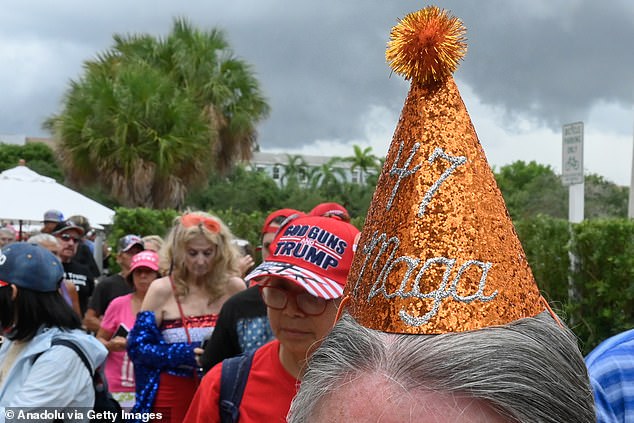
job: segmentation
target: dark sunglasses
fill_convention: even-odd
[[[79,242],[81,238],[76,236],[73,236],[69,234],[62,234],[58,237],[63,240],[67,242],[72,240],[73,241],[76,243],[78,243]]]

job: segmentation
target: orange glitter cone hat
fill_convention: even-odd
[[[452,75],[466,51],[465,29],[458,19],[435,7],[429,7],[404,17],[392,30],[386,57],[393,70],[411,81],[411,87],[386,158],[355,254],[342,305],[362,326],[391,333],[435,334],[473,330],[495,325],[503,325],[524,317],[534,316],[548,308],[539,291],[493,175]]]

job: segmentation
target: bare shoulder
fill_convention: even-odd
[[[152,282],[143,301],[142,310],[150,310],[156,312],[154,313],[161,311],[163,307],[173,295],[173,293],[169,277],[163,277]]]
[[[246,289],[246,285],[243,279],[242,279],[238,277],[230,277],[227,283],[227,294],[231,296],[241,291]]]

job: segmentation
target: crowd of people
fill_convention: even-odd
[[[361,235],[343,206],[329,202],[305,213],[294,209],[279,209],[267,216],[261,229],[261,264],[243,276],[240,266],[241,254],[227,225],[211,214],[195,211],[178,216],[164,241],[153,238],[161,247],[148,250],[142,237],[130,233],[120,238],[115,256],[121,271],[99,280],[86,300],[86,312],[82,314],[77,295],[87,286],[82,278],[68,276],[81,267],[71,265],[83,231],[67,219],[56,224],[48,235],[45,231],[22,242],[12,242],[0,249],[0,321],[6,338],[0,350],[0,401],[3,407],[28,406],[82,407],[92,404],[91,376],[75,352],[53,341],[63,338],[75,343],[90,357],[92,369],[103,368],[111,395],[133,416],[160,415],[162,421],[181,422],[218,421],[263,422],[361,421],[365,415],[390,415],[396,421],[408,421],[410,415],[427,415],[430,421],[456,421],[467,416],[474,421],[593,421],[595,410],[589,387],[594,387],[600,421],[629,421],[627,401],[614,399],[615,392],[627,391],[627,375],[614,390],[615,367],[606,368],[610,351],[623,350],[632,336],[609,342],[588,357],[589,377],[574,336],[549,310],[501,326],[460,333],[415,336],[375,329],[350,312],[350,297],[355,292],[346,286]],[[51,397],[50,382],[64,388]],[[472,346],[480,346],[475,362]],[[557,376],[556,384],[543,382]]]
[[[178,216],[166,237],[127,234],[117,241],[115,258],[120,271],[103,277],[91,273],[89,266],[78,261],[80,247],[87,229],[56,211],[45,212],[45,219],[61,219],[56,222],[45,222],[39,233],[22,243],[13,239],[0,250],[7,259],[0,259],[0,292],[3,296],[2,328],[6,338],[0,351],[0,404],[4,407],[53,406],[60,407],[87,406],[95,398],[69,390],[65,395],[42,399],[32,385],[50,365],[62,355],[73,364],[73,372],[82,373],[82,363],[72,351],[53,342],[59,338],[70,339],[92,356],[92,371],[103,369],[109,391],[117,402],[141,421],[143,416],[160,414],[162,420],[176,422],[202,418],[201,399],[213,394],[202,381],[220,382],[212,377],[221,372],[223,360],[258,350],[253,369],[254,374],[267,373],[269,380],[247,391],[244,403],[253,420],[282,419],[288,410],[308,351],[313,343],[323,337],[332,325],[352,257],[355,238],[359,231],[351,224],[347,210],[338,203],[325,203],[306,213],[293,209],[276,210],[267,217],[261,229],[261,265],[246,272],[244,253],[226,225],[218,217],[202,212],[189,212]],[[345,241],[345,251],[336,253],[344,259],[334,275],[311,263],[309,257],[288,266],[278,275],[275,265],[284,267],[289,254],[276,252],[274,246],[281,229],[302,224],[312,225]],[[56,306],[46,308],[55,315],[43,319],[35,309],[20,309],[19,318],[33,320],[29,334],[15,332],[18,325],[13,317],[23,295],[12,297],[15,291],[47,297]],[[276,377],[284,378],[286,394],[262,410],[253,401],[263,396],[262,389],[277,386]],[[315,282],[304,283],[315,271],[332,286],[328,292],[315,291]],[[72,388],[89,390],[90,373],[86,372]],[[34,256],[19,273],[5,266],[19,266],[25,255]],[[38,286],[38,280],[46,271],[47,260],[57,265]],[[294,283],[287,282],[286,276],[296,279]],[[39,348],[24,346],[36,342]],[[21,382],[13,372],[20,371]],[[25,387],[16,393],[16,385]],[[213,367],[214,371],[202,378]]]

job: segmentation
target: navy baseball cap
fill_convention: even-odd
[[[60,281],[63,279],[64,273],[62,265],[58,258],[46,249],[38,245],[24,242],[17,242],[4,247],[0,251],[0,285],[10,284],[40,292],[53,292],[58,289]]]

